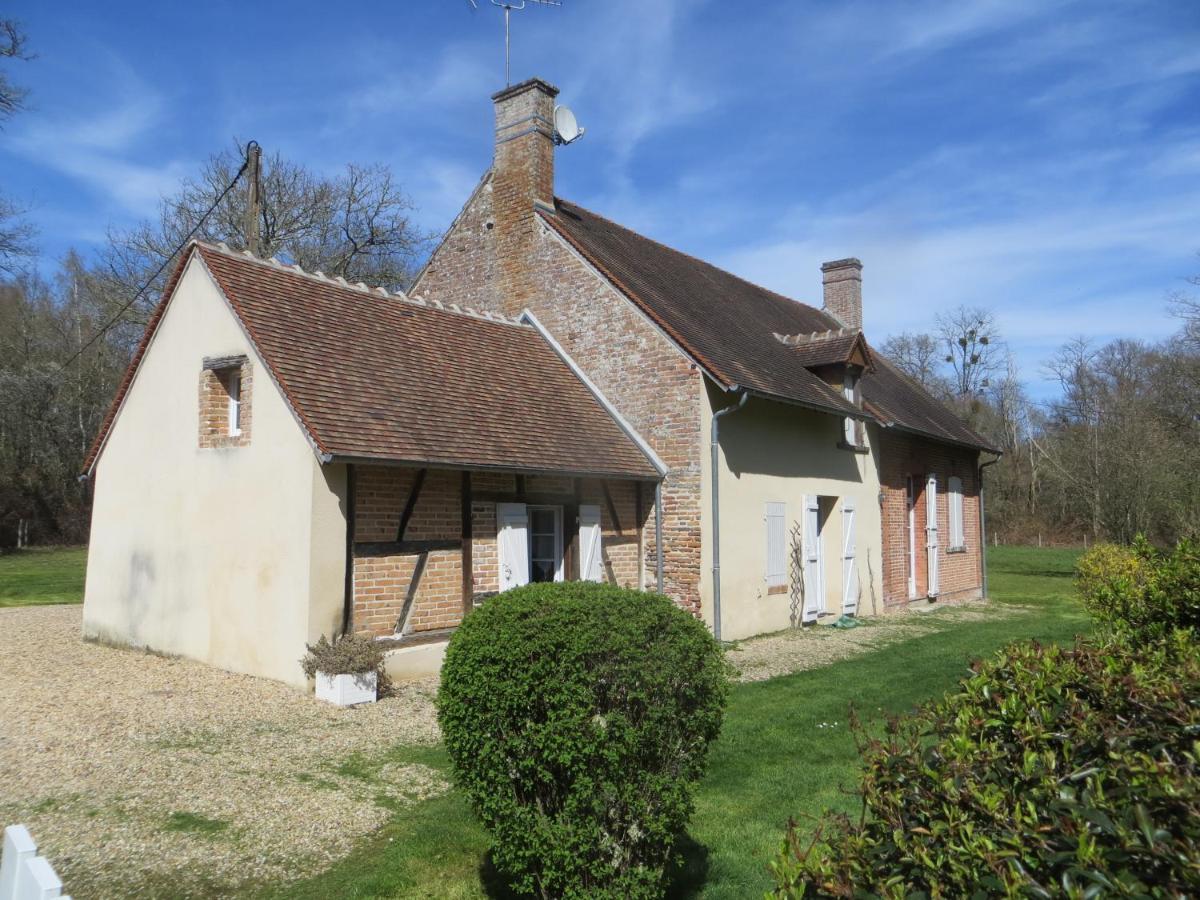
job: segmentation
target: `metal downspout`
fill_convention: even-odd
[[[662,537],[662,480],[656,482],[655,491],[655,532],[657,593],[664,594],[664,561]]]
[[[714,412],[711,424],[711,473],[713,552],[712,576],[713,580],[713,634],[717,641],[721,641],[721,588],[720,565],[720,512],[719,489],[719,419],[744,407],[749,398],[749,394],[743,391],[737,404]]]
[[[987,555],[985,515],[984,488],[984,469],[999,462],[1002,457],[997,457],[979,466],[979,519],[981,547],[982,589],[983,599],[989,598],[988,589]]]

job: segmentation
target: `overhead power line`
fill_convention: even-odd
[[[77,360],[123,318],[125,314],[140,299],[184,248],[208,218],[220,205],[246,172],[251,163],[252,147],[256,152],[260,145],[255,141],[250,141],[247,145],[245,158],[241,167],[232,179],[175,248],[165,257],[162,263],[124,305],[73,354],[62,365],[60,372],[65,370]]]

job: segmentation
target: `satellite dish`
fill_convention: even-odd
[[[554,122],[556,142],[562,144],[569,144],[583,136],[585,129],[580,127],[573,112],[568,107],[560,105],[555,107],[554,114]]]

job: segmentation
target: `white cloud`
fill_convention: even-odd
[[[192,166],[176,159],[143,164],[137,157],[147,155],[143,143],[169,121],[162,95],[140,80],[128,66],[109,56],[106,72],[96,74],[96,83],[109,89],[86,97],[86,106],[49,116],[22,117],[5,143],[7,149],[31,162],[69,176],[126,213],[141,216],[152,213],[161,197],[177,187],[180,179]]]

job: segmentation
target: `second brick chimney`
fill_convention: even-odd
[[[822,263],[821,267],[823,283],[823,307],[826,312],[832,315],[847,329],[861,331],[863,326],[862,305],[862,263],[856,257]]]
[[[525,308],[535,289],[532,256],[536,237],[535,200],[552,205],[554,196],[554,101],[559,89],[540,79],[534,78],[504,89],[493,95],[496,129],[492,185],[492,202],[496,233],[495,242],[497,273],[504,310],[508,315],[517,315]]]

